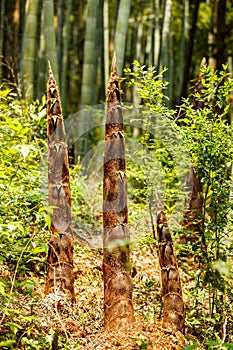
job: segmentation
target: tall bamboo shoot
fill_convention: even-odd
[[[56,292],[58,291],[67,294],[74,300],[74,285],[73,262],[72,216],[71,215],[71,199],[68,156],[67,145],[59,93],[58,88],[50,67],[49,72],[49,77],[47,85],[47,116],[48,154],[48,198],[49,204],[53,209],[51,216],[51,228],[53,235],[50,241],[48,257],[48,274],[45,289],[45,293]]]
[[[156,195],[157,203],[157,226],[158,246],[158,250],[159,262],[161,271],[162,293],[164,299],[163,322],[163,326],[167,327],[184,332],[184,304],[182,296],[182,290],[178,266],[171,235],[169,230],[165,212],[163,205],[157,193]]]
[[[130,269],[130,260],[129,243],[130,235],[128,225],[127,192],[125,146],[122,109],[120,102],[121,95],[120,84],[117,73],[115,56],[112,63],[112,70],[108,88],[105,133],[104,156],[103,205],[104,254],[103,259],[104,285],[104,316],[105,328],[122,330],[135,321],[132,301],[132,285]]]

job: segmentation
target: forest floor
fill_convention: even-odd
[[[195,339],[185,336],[178,332],[174,334],[171,330],[164,329],[161,324],[161,298],[160,275],[156,247],[150,244],[146,244],[148,237],[144,236],[139,243],[135,244],[131,254],[131,258],[133,269],[133,284],[134,288],[133,297],[136,321],[126,332],[114,332],[104,331],[103,320],[103,285],[102,262],[102,248],[96,249],[75,242],[74,264],[76,301],[72,304],[62,296],[52,294],[44,296],[44,278],[32,276],[36,283],[33,296],[25,295],[18,295],[13,308],[18,309],[23,316],[21,321],[22,331],[22,338],[27,331],[28,336],[37,338],[43,334],[47,342],[53,344],[51,349],[94,349],[98,350],[105,349],[135,349],[161,349],[165,350],[176,349],[183,349],[192,340],[196,343]],[[18,347],[25,349],[48,349],[48,344],[44,347]],[[31,324],[31,334],[28,334],[29,324]],[[30,317],[25,319],[25,314]]]

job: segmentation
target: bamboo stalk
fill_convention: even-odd
[[[37,85],[37,97],[41,98],[44,94],[44,90],[46,83],[46,76],[45,71],[46,73],[46,68],[47,64],[45,54],[45,46],[44,27],[44,11],[41,11],[40,16],[40,39],[38,55],[38,66]]]
[[[85,33],[84,52],[84,59],[82,76],[81,97],[81,107],[92,106],[96,104],[96,93],[95,95],[97,81],[96,48],[97,50],[96,41],[96,22],[98,10],[98,1],[94,0],[87,0],[87,13]],[[90,112],[81,108],[78,126],[79,132],[81,136],[78,140],[76,146],[78,153],[82,160],[85,157],[89,150],[90,146],[90,140],[88,136],[83,134],[92,127],[90,117]],[[87,161],[84,162],[84,168],[88,166]]]
[[[54,21],[54,7],[53,0],[43,0],[44,22],[44,27],[45,47],[46,59],[50,62],[53,68],[53,73],[56,80],[58,81],[58,59],[57,54],[56,39]]]
[[[61,75],[60,73],[62,98],[63,112],[65,116],[67,113],[67,79],[68,65],[69,45],[69,41],[71,26],[71,22],[70,18],[72,6],[72,2],[71,0],[67,0],[66,3],[66,8],[65,21],[63,29],[63,47],[62,60]]]
[[[22,69],[23,79],[23,96],[27,102],[32,102],[34,96],[35,74],[36,45],[37,25],[38,0],[31,1],[27,0],[26,5],[26,15],[24,36],[23,47],[23,65]]]
[[[2,77],[2,72],[3,54],[3,44],[4,38],[5,16],[5,0],[2,0],[0,14],[0,83],[1,85]]]
[[[116,29],[114,41],[114,48],[117,56],[118,68],[118,73],[121,77],[123,68],[125,52],[126,40],[127,31],[129,18],[131,4],[131,0],[121,0],[118,12]]]

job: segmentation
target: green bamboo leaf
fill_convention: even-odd
[[[31,316],[26,315],[22,315],[22,318],[26,321],[37,321],[38,323],[38,320],[36,316],[34,315],[29,315]]]
[[[198,344],[194,344],[186,346],[181,350],[192,350],[198,348]]]
[[[0,347],[10,347],[17,342],[14,340],[7,340],[5,341],[0,342]]]
[[[0,281],[0,294],[4,295],[5,293],[5,287],[4,283]]]
[[[196,319],[192,320],[190,323],[193,325],[199,325],[202,323]]]
[[[6,315],[9,316],[13,314],[13,313],[17,314],[21,314],[21,310],[11,309],[5,308]],[[12,299],[9,299],[10,302],[13,302]]]
[[[218,261],[217,261],[213,264],[213,268],[219,272],[219,273],[224,275],[226,276],[230,276],[231,272],[231,266],[230,262]]]
[[[207,345],[214,346],[219,345],[219,342],[214,340],[210,340],[205,343]]]
[[[16,334],[19,329],[21,329],[23,328],[19,325],[15,323],[11,322],[7,322],[4,324],[8,325],[13,333]]]
[[[37,247],[33,249],[30,251],[31,255],[38,255],[36,254],[47,252],[47,248],[46,250],[44,246],[40,246],[42,247]]]
[[[46,223],[49,229],[51,226],[51,217],[47,214],[44,212],[42,214]]]

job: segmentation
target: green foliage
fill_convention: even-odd
[[[202,70],[202,83],[203,87],[201,92],[194,92],[192,96],[195,100],[203,103],[203,108],[194,110],[190,99],[184,100],[181,109],[179,121],[180,125],[179,129],[191,158],[194,169],[201,184],[202,189],[200,193],[202,205],[202,209],[200,226],[199,241],[195,243],[195,248],[189,243],[189,248],[194,254],[199,263],[199,273],[193,276],[196,282],[192,295],[192,299],[196,298],[196,310],[202,311],[204,299],[208,298],[206,313],[202,314],[199,330],[207,337],[216,330],[223,329],[225,320],[232,306],[232,267],[231,269],[233,255],[232,246],[232,235],[231,231],[233,218],[232,213],[232,177],[231,173],[232,165],[232,145],[233,133],[228,121],[229,108],[228,97],[233,88],[233,80],[227,72],[227,67],[223,65],[223,69],[219,74],[208,67]],[[228,320],[228,328],[233,329],[231,316]],[[208,329],[207,333],[203,327],[203,321]],[[228,339],[232,340],[230,334]]]
[[[1,200],[0,211],[0,227],[1,233],[0,248],[1,252],[0,261],[0,322],[3,328],[0,338],[1,346],[5,348],[15,348],[18,336],[22,331],[22,319],[30,318],[29,323],[34,322],[35,317],[31,315],[20,315],[15,305],[18,295],[34,297],[34,289],[36,282],[31,279],[31,274],[34,270],[38,276],[44,276],[45,260],[48,248],[45,242],[48,236],[45,217],[47,213],[43,205],[43,200],[40,188],[40,156],[44,143],[43,139],[46,133],[45,122],[45,109],[37,102],[26,107],[19,101],[15,100],[15,96],[8,90],[0,89],[0,108],[1,138],[0,157],[1,161],[0,182],[0,196]]]
[[[228,121],[230,104],[229,95],[233,89],[233,80],[228,73],[227,66],[223,66],[223,70],[218,73],[207,67],[201,71],[203,88],[201,92],[194,92],[190,98],[184,99],[177,118],[174,111],[167,109],[164,104],[164,90],[167,86],[162,79],[162,74],[156,74],[154,68],[140,67],[137,61],[136,66],[136,74],[127,68],[126,73],[132,77],[129,85],[134,85],[142,100],[151,113],[146,112],[141,118],[145,132],[142,133],[141,143],[144,147],[137,152],[137,159],[141,160],[139,165],[130,167],[129,177],[136,185],[136,179],[142,184],[133,201],[143,201],[153,208],[155,203],[154,194],[156,189],[167,194],[162,198],[167,210],[167,214],[177,222],[181,222],[175,209],[179,199],[180,182],[185,179],[178,165],[184,166],[183,155],[187,155],[202,186],[201,194],[202,210],[199,236],[194,240],[187,239],[187,243],[184,247],[178,245],[185,255],[193,255],[193,260],[189,261],[183,257],[182,263],[194,284],[186,293],[190,301],[187,306],[187,314],[186,323],[189,331],[204,341],[218,336],[217,344],[224,348],[222,339],[232,341],[233,320],[231,313],[233,296],[232,291],[232,261],[233,257],[232,242],[233,238],[232,233],[233,212],[232,197],[232,158],[233,150],[232,145],[233,133]],[[203,103],[204,107],[196,110],[193,105],[193,100]],[[158,125],[158,115],[166,123]],[[181,227],[178,233],[182,233]]]
[[[143,236],[140,238],[138,240],[139,245],[142,250],[146,250],[151,246],[156,245],[157,241],[153,238],[151,234],[146,234],[148,235]]]
[[[0,229],[1,233],[0,246],[0,347],[4,348],[41,349],[51,349],[53,334],[46,335],[40,328],[38,320],[33,310],[33,305],[38,302],[37,295],[40,284],[44,282],[48,249],[47,243],[51,234],[49,230],[51,223],[50,214],[54,208],[47,206],[47,165],[46,161],[47,149],[47,134],[45,104],[45,100],[35,102],[28,106],[17,100],[11,90],[0,89],[0,121],[1,125],[0,136],[0,160],[1,164],[0,177]],[[82,229],[87,226],[92,227],[97,221],[88,202],[84,199],[83,186],[83,180],[79,166],[71,168],[72,197],[74,201],[74,217],[80,219]],[[59,347],[66,349],[79,349],[79,344],[68,344],[66,338],[59,337]],[[21,312],[19,302],[25,299],[25,303],[29,300],[30,307],[27,313]]]
[[[189,153],[184,149],[182,139],[177,132],[177,126],[174,121],[175,111],[167,108],[165,104],[166,97],[165,92],[169,83],[163,80],[163,75],[166,69],[157,75],[155,67],[140,66],[139,62],[134,61],[135,68],[133,72],[129,68],[125,69],[125,73],[129,76],[130,80],[127,86],[134,86],[141,99],[141,105],[138,106],[139,114],[131,117],[130,122],[141,126],[139,144],[133,152],[133,156],[127,156],[127,171],[129,175],[129,183],[133,186],[132,197],[135,201],[139,201],[144,204],[149,201],[149,205],[154,207],[155,203],[155,191],[158,191],[170,216],[180,212],[180,205],[184,198],[183,182],[190,165]]]
[[[135,345],[135,349],[139,350],[146,349],[152,344],[145,342],[142,340],[138,340]]]
[[[127,68],[123,71],[132,78],[131,79],[127,86],[135,86],[135,84],[137,88],[137,92],[141,98],[145,100],[145,106],[150,108],[161,113],[161,109],[167,110],[163,103],[163,98],[167,98],[164,94],[164,90],[167,88],[168,84],[167,82],[162,80],[163,74],[167,69],[165,69],[159,74],[156,73],[155,67],[151,67],[147,68],[146,66],[141,66],[139,62],[136,59],[133,64],[137,70],[133,72],[130,68]]]
[[[41,122],[44,118],[45,114],[44,110],[36,103],[27,107],[23,106],[20,102],[14,100],[14,96],[8,91],[2,90],[0,94],[1,147],[0,148],[1,169],[0,176],[0,192],[1,204],[0,208],[1,218],[0,224],[1,228],[1,248],[2,254],[0,259],[2,263],[6,263],[10,269],[14,269],[18,260],[21,256],[22,249],[24,249],[24,264],[20,264],[19,270],[23,269],[29,272],[32,266],[37,263],[41,259],[37,255],[46,253],[45,247],[40,247],[35,237],[39,238],[45,227],[44,222],[41,227],[41,218],[37,211],[43,212],[41,206],[42,200],[39,185],[40,174],[39,170],[40,154],[43,144],[43,142],[40,137],[44,135],[44,126]]]

